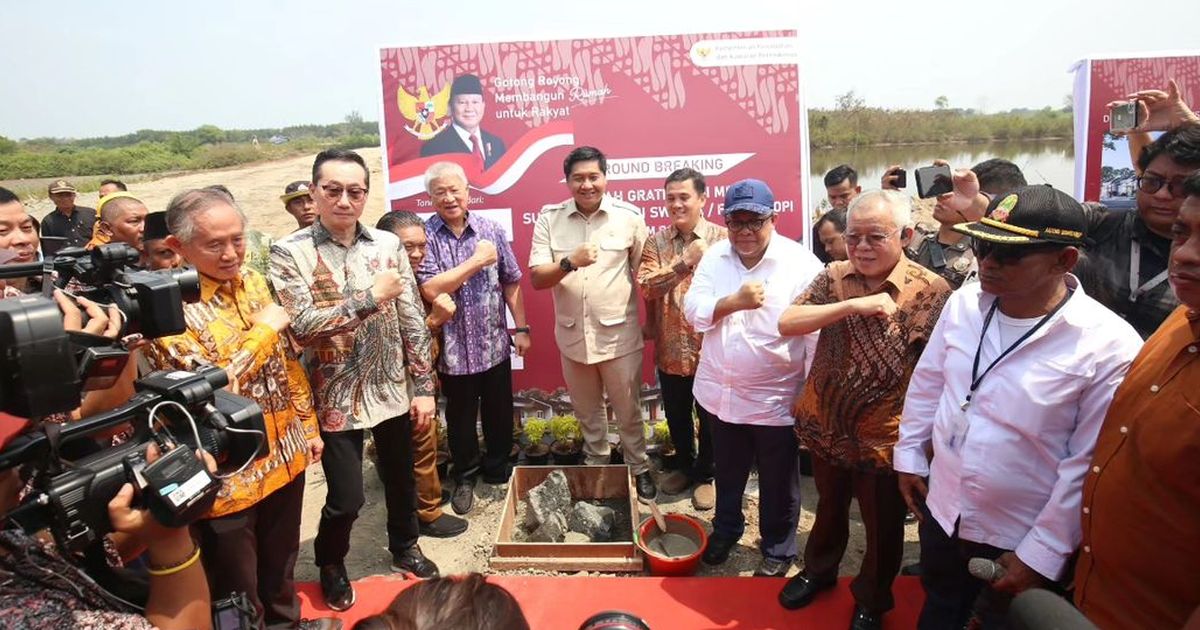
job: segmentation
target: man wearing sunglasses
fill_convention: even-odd
[[[1104,304],[1128,320],[1143,338],[1148,338],[1179,304],[1167,281],[1171,227],[1184,200],[1183,180],[1200,169],[1200,122],[1180,122],[1142,150],[1137,162],[1141,174],[1137,179],[1136,212],[1111,212],[1100,206],[1090,206],[1088,234],[1093,243],[1086,249],[1109,295]]]
[[[353,525],[364,503],[363,457],[364,431],[370,429],[377,450],[376,470],[382,482],[387,513],[387,544],[392,570],[424,578],[438,576],[438,568],[419,549],[412,436],[426,431],[436,412],[430,335],[416,280],[399,239],[391,233],[365,227],[359,220],[367,203],[370,173],[362,156],[352,151],[329,149],[317,154],[311,174],[317,213],[314,223],[275,242],[270,249],[270,277],[280,303],[290,316],[292,336],[311,353],[308,368],[324,451],[321,461],[328,489],[313,547],[326,606],[340,612],[354,605],[356,596],[344,566]]]
[[[912,236],[910,199],[897,191],[865,192],[849,206],[845,238],[850,260],[831,263],[779,318],[778,329],[782,335],[820,334],[811,371],[795,407],[795,431],[812,455],[814,478],[819,496],[815,522],[805,547],[805,570],[787,582],[778,599],[786,609],[807,606],[817,594],[835,585],[848,539],[851,499],[857,498],[867,536],[867,552],[851,587],[856,604],[851,629],[880,628],[883,615],[895,605],[890,588],[902,561],[906,510],[891,464],[891,448],[896,442],[904,393],[911,373],[951,290],[945,279],[904,256],[903,248]]]
[[[927,596],[918,628],[961,628],[974,616],[987,628],[1002,626],[1010,598],[1029,588],[1046,587],[1063,577],[1081,536],[1079,505],[1097,434],[1113,394],[1142,343],[1131,325],[1084,293],[1072,272],[1086,235],[1087,219],[1084,208],[1068,195],[1047,186],[1028,186],[992,200],[983,219],[954,228],[974,239],[981,281],[965,285],[950,297],[910,380],[893,459],[904,501],[920,518],[922,582]],[[968,560],[974,556],[994,560],[1004,573],[988,585],[968,574]]]

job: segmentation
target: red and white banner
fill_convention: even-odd
[[[669,223],[663,192],[664,177],[678,168],[691,167],[707,175],[709,190],[708,218],[720,222],[719,211],[727,185],[752,176],[770,184],[781,216],[776,228],[785,236],[807,241],[807,143],[806,116],[800,97],[796,31],[748,32],[381,48],[380,61],[383,112],[380,118],[389,207],[429,214],[432,210],[424,190],[423,172],[432,162],[450,159],[462,165],[471,181],[470,210],[508,216],[514,253],[523,267],[528,260],[533,225],[542,206],[570,198],[562,173],[562,160],[574,146],[593,145],[608,156],[608,193],[641,208],[652,230]],[[516,388],[554,389],[562,385],[559,357],[553,334],[553,307],[549,291],[533,291],[527,278],[522,282],[528,318],[534,332],[534,348],[514,376]],[[483,102],[474,112],[456,113],[449,101],[456,80],[470,84],[477,79]],[[473,115],[481,122],[474,138],[464,131]],[[652,382],[652,353],[647,351],[646,375]],[[464,125],[455,125],[456,115],[469,117]]]
[[[1130,93],[1150,89],[1166,90],[1168,79],[1174,79],[1179,86],[1185,102],[1194,108],[1200,107],[1200,51],[1155,53],[1117,57],[1083,59],[1072,68],[1076,72],[1074,94],[1075,130],[1075,197],[1082,201],[1100,201],[1114,208],[1131,207],[1134,193],[1132,160],[1125,139],[1111,136],[1108,103],[1125,99]]]

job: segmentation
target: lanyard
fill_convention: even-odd
[[[1141,296],[1152,290],[1165,281],[1168,276],[1168,270],[1164,270],[1159,274],[1139,286],[1140,278],[1140,255],[1141,249],[1139,240],[1134,239],[1131,243],[1130,278],[1129,282],[1130,292],[1128,298],[1130,302],[1137,302]]]
[[[1034,334],[1054,316],[1057,312],[1063,308],[1073,293],[1073,289],[1068,289],[1067,295],[1048,313],[1031,328],[1005,350],[988,365],[981,375],[979,371],[982,349],[986,333],[998,307],[999,298],[994,300],[985,318],[981,335],[974,358],[970,388],[965,400],[961,405],[961,409],[965,412],[969,407],[973,395],[989,372],[1003,359]]]

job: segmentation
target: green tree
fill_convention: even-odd
[[[0,135],[0,155],[2,155],[14,153],[17,149],[17,143],[10,139]]]
[[[194,131],[197,140],[202,144],[216,144],[224,141],[226,136],[225,132],[218,127],[213,125],[202,125]]]
[[[939,110],[947,109],[949,106],[949,99],[944,95],[939,95],[935,100],[935,108]]]

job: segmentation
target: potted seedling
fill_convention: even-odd
[[[581,429],[578,421],[574,416],[566,415],[553,417],[550,422],[550,430],[554,440],[550,447],[554,463],[558,465],[574,465],[579,463],[580,455]]]
[[[652,428],[653,440],[658,446],[658,453],[665,458],[674,456],[674,448],[670,434],[669,426],[666,420],[662,420],[655,423]]]
[[[524,433],[528,444],[525,451],[526,463],[530,465],[547,465],[549,457],[549,447],[543,443],[543,439],[549,427],[549,421],[535,417],[528,417],[523,420],[524,428]]]

